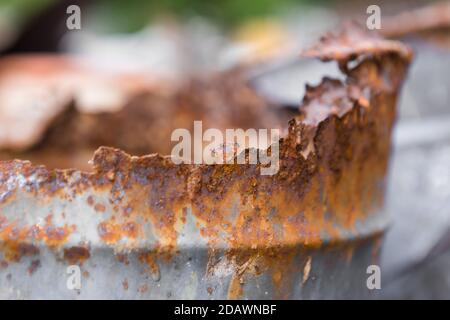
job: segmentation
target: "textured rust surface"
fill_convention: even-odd
[[[400,44],[358,31],[353,27],[339,34],[329,35],[305,54],[327,60],[337,60],[346,76],[345,82],[326,78],[317,87],[309,87],[297,114],[289,121],[280,140],[280,171],[272,176],[260,176],[260,164],[254,165],[175,165],[169,157],[154,154],[135,158],[118,149],[103,146],[94,153],[91,171],[55,170],[18,160],[0,162],[0,209],[15,201],[19,190],[22,198],[34,198],[41,204],[57,198],[71,202],[86,194],[90,195],[85,201],[95,215],[101,215],[101,221],[97,226],[97,233],[103,243],[121,253],[140,248],[140,241],[146,238],[145,225],[151,225],[155,239],[153,248],[139,255],[139,261],[147,266],[152,277],[159,277],[158,260],[169,261],[179,251],[180,231],[186,223],[188,211],[193,215],[200,236],[209,244],[210,260],[207,273],[217,272],[218,263],[214,258],[219,249],[224,251],[236,268],[229,291],[229,298],[240,297],[245,277],[270,270],[274,287],[286,289],[290,284],[289,276],[298,271],[289,268],[302,268],[306,282],[312,265],[307,254],[302,254],[303,263],[293,262],[299,251],[338,244],[349,235],[358,236],[357,225],[376,215],[383,205],[385,179],[389,154],[391,132],[395,117],[397,95],[411,57],[409,49]],[[192,87],[188,90],[202,92],[177,97],[180,119],[172,118],[175,127],[181,127],[209,106],[205,101],[244,101],[233,104],[234,108],[249,105],[249,99],[256,102],[236,116],[236,109],[225,110],[222,105],[213,103],[209,121],[214,127],[241,126],[260,125],[277,124],[287,115],[270,117],[272,112],[246,87],[240,88],[240,84],[227,83],[222,90]],[[3,258],[7,263],[37,252],[20,247],[24,243],[42,243],[56,249],[66,243],[72,233],[77,232],[77,225],[52,225],[52,212],[42,225],[19,226],[5,218],[0,211],[0,243],[4,243]],[[90,257],[87,245],[63,250],[65,260],[82,262]],[[173,116],[175,112],[159,110],[155,113],[148,111],[152,122],[164,127],[165,121],[155,117]],[[107,194],[108,202],[97,200],[95,194]],[[94,116],[115,119],[120,113]],[[354,243],[348,246],[348,260],[352,258]],[[120,145],[120,141],[101,141],[111,145]],[[125,263],[127,258],[121,255],[119,259]],[[124,289],[129,286],[124,279]],[[54,141],[49,132],[49,141]]]

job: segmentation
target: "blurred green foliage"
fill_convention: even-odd
[[[147,24],[154,18],[163,16],[184,19],[194,16],[200,16],[211,20],[225,28],[230,28],[240,24],[247,19],[257,17],[263,17],[272,15],[289,10],[289,8],[307,3],[316,3],[319,1],[307,0],[195,0],[97,0],[95,10],[95,15],[100,18],[105,28],[110,31],[134,32],[140,29]]]
[[[249,18],[270,16],[288,10],[292,7],[308,3],[317,3],[318,0],[208,0],[92,0],[93,5],[88,12],[89,18],[96,21],[96,26],[107,31],[134,32],[140,29],[157,17],[163,16],[184,19],[194,16],[200,16],[211,20],[223,27],[228,28],[235,26]],[[13,11],[19,17],[27,17],[31,14],[40,10],[51,3],[59,0],[0,0],[0,8],[6,8]],[[78,2],[74,0],[73,5]]]
[[[48,5],[57,0],[0,0],[0,9],[5,10],[9,10],[14,13],[17,17],[21,18],[25,18],[34,13],[44,8]]]
[[[225,27],[233,26],[249,18],[264,16],[275,14],[292,6],[302,4],[309,0],[207,0],[126,0],[99,0],[97,10],[98,14],[108,16],[105,20],[113,22],[112,28],[118,27],[124,31],[134,31],[139,29],[156,16],[164,15],[177,17],[182,19],[192,16],[201,16],[212,20]]]

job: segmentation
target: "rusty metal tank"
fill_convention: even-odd
[[[34,132],[39,136],[28,145],[21,140],[19,149],[10,144],[1,152],[0,173],[0,299],[290,299],[369,298],[377,294],[367,288],[367,267],[378,264],[380,244],[389,219],[383,210],[386,176],[398,94],[412,55],[410,50],[398,42],[385,40],[352,25],[325,36],[303,55],[337,63],[344,79],[324,78],[318,86],[307,86],[305,96],[297,110],[288,112],[270,105],[240,81],[219,79],[216,91],[210,81],[188,86],[179,94],[146,108],[137,102],[128,104],[122,111],[86,112],[74,105],[73,91],[67,90],[70,100]],[[155,154],[136,156],[146,152],[146,142],[158,151],[158,145],[167,146],[161,132],[169,133],[174,128],[187,125],[202,116],[209,125],[224,128],[231,126],[279,127],[283,133],[279,141],[279,172],[270,176],[260,175],[262,164],[218,164],[212,165],[174,164],[170,156]],[[94,152],[90,167],[79,169],[56,169],[59,159],[63,165],[76,163],[77,150],[88,150],[97,144],[105,145]],[[81,288],[70,290],[67,283],[73,265],[80,267]],[[49,166],[37,165],[25,160],[44,161],[50,153],[53,161]],[[132,108],[138,108],[137,116],[130,116]],[[222,103],[209,104],[212,96]],[[156,100],[152,92],[144,101]],[[121,147],[130,153],[111,147]],[[65,142],[58,145],[58,138]]]

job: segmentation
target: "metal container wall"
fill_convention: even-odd
[[[73,170],[52,170],[20,160],[0,162],[0,297],[9,299],[60,298],[225,299],[274,299],[363,298],[376,294],[367,288],[367,266],[378,265],[380,240],[388,220],[383,211],[386,175],[390,151],[391,133],[395,118],[397,97],[411,56],[410,50],[398,43],[367,34],[354,27],[347,27],[341,33],[326,35],[317,46],[305,52],[305,56],[337,61],[346,80],[324,78],[317,87],[308,87],[298,115],[289,122],[286,135],[270,147],[272,153],[279,147],[279,171],[273,176],[261,175],[262,164],[192,165],[175,165],[170,158],[155,154],[143,157],[132,157],[117,149],[102,147],[94,155],[92,173]],[[67,283],[78,270],[82,278],[80,288],[72,291]]]

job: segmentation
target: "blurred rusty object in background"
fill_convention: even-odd
[[[389,37],[396,38],[415,33],[434,31],[441,29],[450,29],[450,2],[445,1],[441,2],[433,3],[427,6],[409,11],[405,11],[393,16],[384,19],[382,29],[380,30],[384,36]]]

